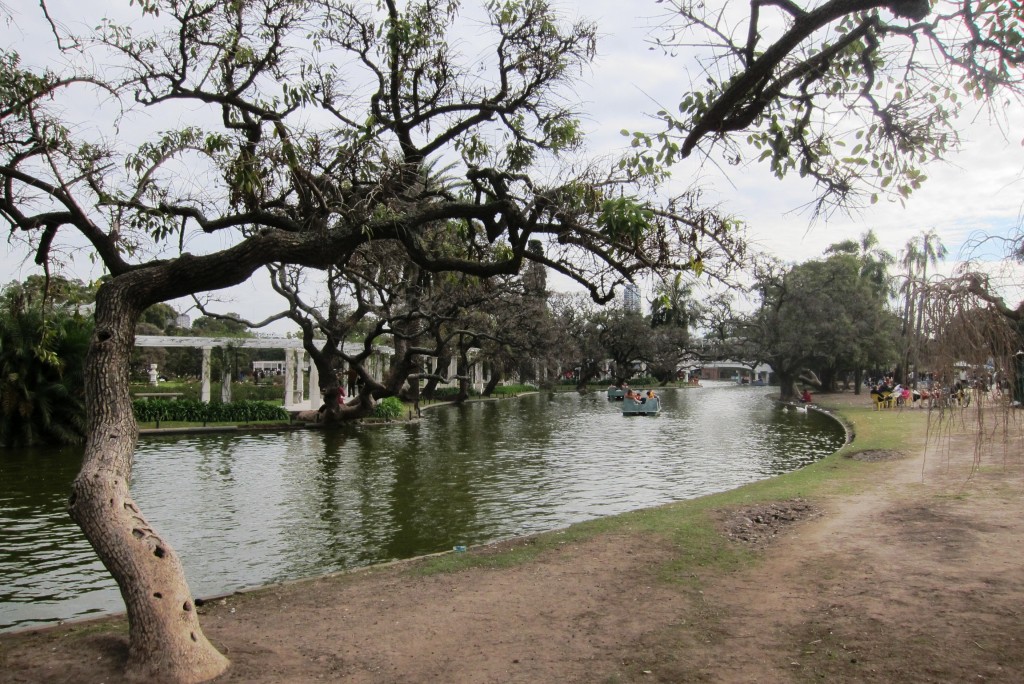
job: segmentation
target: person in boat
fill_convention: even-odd
[[[800,401],[804,403],[809,403],[813,400],[811,394],[808,389],[805,388],[802,393],[800,397]]]

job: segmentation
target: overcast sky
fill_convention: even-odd
[[[934,163],[924,169],[930,180],[904,204],[883,201],[852,216],[835,215],[811,224],[807,213],[800,210],[814,197],[811,184],[796,178],[778,182],[762,164],[727,168],[725,175],[711,165],[688,161],[674,169],[674,183],[680,190],[699,181],[712,201],[748,222],[751,240],[762,249],[793,263],[820,256],[827,245],[846,239],[856,239],[870,227],[876,231],[882,246],[897,255],[910,237],[928,229],[936,229],[953,257],[959,254],[965,242],[978,231],[1005,235],[1020,224],[1024,187],[1024,157],[1021,153],[1024,113],[1018,109],[1013,130],[1003,131],[982,117],[965,123],[962,133],[964,150],[942,163]],[[655,125],[649,115],[662,107],[675,109],[689,82],[684,58],[666,56],[650,44],[651,29],[664,21],[664,7],[653,0],[562,0],[556,4],[572,16],[588,17],[598,23],[601,34],[598,58],[575,89],[594,153],[619,152],[628,145],[620,130],[652,130]],[[50,40],[35,3],[16,4],[14,22],[0,27],[0,40],[25,55],[39,55],[39,46]],[[218,294],[222,308],[256,320],[271,312],[275,297],[259,277],[251,282]],[[38,272],[22,252],[5,243],[2,255],[3,283]],[[87,0],[60,0],[52,5],[56,12],[66,5],[91,25],[118,3]],[[98,268],[79,258],[72,276],[90,280],[102,274]],[[275,333],[293,330],[293,325],[282,322],[271,328]],[[188,303],[171,302],[183,309]],[[101,9],[90,13],[89,4]]]

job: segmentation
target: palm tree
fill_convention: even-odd
[[[685,331],[689,328],[696,304],[693,298],[693,290],[694,286],[692,282],[683,282],[683,273],[677,272],[672,279],[664,278],[655,285],[655,299],[650,302],[652,310],[652,327],[667,325],[679,328]]]
[[[933,227],[908,240],[900,263],[905,268],[905,281],[901,289],[904,299],[903,324],[904,352],[904,370],[902,380],[906,382],[906,372],[912,363],[916,370],[919,360],[921,341],[924,335],[925,322],[924,313],[928,287],[928,266],[937,266],[938,262],[945,259],[947,250]]]
[[[869,281],[878,296],[892,297],[894,293],[889,268],[896,263],[896,258],[889,252],[880,247],[878,239],[872,228],[861,235],[860,241],[848,240],[830,245],[825,251],[826,254],[850,254],[857,257],[861,264],[860,277]]]

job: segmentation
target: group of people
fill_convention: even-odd
[[[870,391],[873,400],[879,405],[891,402],[898,406],[914,405],[919,401],[931,399],[931,393],[927,390],[919,390],[910,388],[894,382],[892,376],[886,376],[873,385]]]
[[[644,403],[649,399],[656,399],[658,396],[653,389],[645,392],[642,390],[635,390],[629,387],[628,383],[623,383],[617,387],[612,385],[608,390],[619,389],[623,390],[623,399],[631,399],[640,403]]]
[[[647,399],[653,399],[657,398],[657,394],[652,390],[648,390],[645,395],[642,390],[634,390],[626,386],[624,398],[633,400],[641,403],[645,403]]]

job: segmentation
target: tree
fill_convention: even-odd
[[[996,253],[1001,255],[1002,263],[1009,266],[1024,264],[1024,224],[1018,223],[1006,236],[983,233],[974,236],[968,241],[966,250],[969,259],[960,267],[952,282],[948,283],[946,289],[953,291],[966,291],[1013,322],[1024,322],[1024,298],[1015,306],[1007,303],[996,283],[997,279],[989,270],[982,267],[985,253],[994,245]],[[1011,273],[1009,280],[1013,283],[1017,282]]]
[[[606,351],[600,337],[601,330],[598,326],[600,313],[591,300],[581,293],[555,293],[551,298],[551,306],[552,316],[559,334],[549,347],[551,351],[550,362],[561,378],[571,371],[576,375],[577,389],[584,389],[589,381],[601,375],[601,367]],[[629,371],[614,367],[613,372],[616,377]]]
[[[612,360],[614,371],[614,383],[619,384],[633,376],[638,363],[644,363],[654,358],[654,347],[650,322],[639,313],[617,309],[602,312],[593,320],[597,330],[601,353],[594,359],[599,362],[606,358]]]
[[[66,51],[86,53],[63,73],[27,70],[11,51],[0,51],[0,177],[0,214],[45,264],[62,238],[76,236],[110,273],[96,295],[95,328],[85,369],[87,437],[81,472],[74,483],[68,509],[120,587],[130,622],[129,674],[135,678],[193,682],[217,676],[228,663],[204,638],[179,558],[166,539],[150,526],[128,491],[136,432],[128,388],[135,324],[153,304],[239,284],[270,263],[322,268],[346,264],[363,245],[392,240],[423,270],[485,278],[519,273],[525,261],[534,261],[583,285],[595,300],[609,301],[620,284],[643,272],[677,270],[731,259],[736,227],[714,214],[654,205],[650,180],[620,166],[574,165],[567,155],[582,142],[576,116],[558,95],[594,54],[595,31],[589,23],[566,24],[541,0],[487,4],[490,55],[469,61],[454,50],[460,3],[450,0],[421,0],[400,6],[391,0],[373,6],[336,0],[281,2],[156,0],[139,4],[147,20],[143,31],[104,20],[92,37],[57,36]],[[467,191],[458,195],[435,192],[421,183],[423,165],[439,157],[455,158]],[[113,115],[76,126],[69,97],[94,88],[116,104]],[[452,255],[424,239],[427,226],[456,221],[466,256]],[[141,111],[149,121],[182,121],[180,128],[154,132],[133,148],[124,131]],[[183,249],[205,235],[218,246],[194,255]],[[546,183],[530,173],[543,165]]]
[[[872,229],[861,235],[860,241],[849,240],[831,245],[825,250],[825,254],[845,254],[855,257],[860,263],[860,278],[870,284],[876,296],[884,307],[890,298],[896,294],[896,290],[893,286],[893,279],[888,270],[897,261],[892,254],[880,248],[877,237]],[[876,358],[859,354],[853,354],[850,371],[853,375],[855,393],[860,394],[864,369],[887,367],[888,361],[883,353]],[[891,339],[886,337],[867,348],[872,350],[889,349],[891,345]],[[873,335],[878,333],[874,330],[868,330]]]
[[[634,133],[634,143],[670,163],[689,157],[704,144],[720,145],[730,162],[740,164],[749,149],[780,178],[794,171],[817,185],[819,212],[845,207],[867,194],[873,204],[882,196],[907,197],[926,179],[921,165],[959,146],[956,116],[975,101],[994,106],[1020,96],[1024,82],[1021,76],[1024,54],[1020,37],[1024,15],[1016,3],[913,0],[828,0],[824,2],[722,2],[713,10],[700,0],[669,0],[668,32],[658,41],[669,50],[700,44],[705,67],[694,80],[702,84],[683,96],[677,112],[659,111],[665,127],[658,134]]]
[[[324,269],[347,262],[362,245],[394,239],[417,266],[432,272],[457,272],[480,278],[516,274],[531,260],[580,284],[595,302],[610,302],[617,288],[643,274],[719,270],[742,254],[736,222],[694,204],[693,195],[658,203],[652,183],[661,177],[656,159],[641,159],[605,167],[568,159],[581,143],[580,126],[561,93],[594,54],[595,30],[589,23],[564,24],[544,0],[489,2],[486,22],[466,19],[492,52],[471,62],[455,52],[460,3],[454,0],[382,1],[373,6],[336,0],[300,0],[287,2],[147,0],[139,4],[148,21],[135,30],[105,20],[91,39],[60,35],[59,44],[86,57],[61,64],[97,66],[95,71],[38,72],[22,67],[18,55],[0,50],[0,177],[0,214],[45,264],[62,236],[74,233],[111,274],[97,294],[96,321],[85,377],[88,434],[81,473],[74,483],[69,510],[121,588],[131,624],[129,673],[138,678],[191,682],[216,676],[227,664],[202,634],[178,557],[141,514],[128,489],[136,430],[128,390],[128,368],[135,323],[154,303],[237,285],[271,262]],[[979,19],[969,2],[954,17],[975,30],[958,53],[927,25],[895,26],[880,20],[877,8],[890,7],[900,16],[925,16],[927,1],[830,0],[809,13],[788,2],[771,5],[788,14],[790,29],[767,49],[757,49],[757,20],[746,44],[728,44],[741,69],[684,102],[685,121],[669,117],[664,159],[689,155],[698,143],[748,129],[781,174],[792,167],[819,180],[830,194],[841,197],[874,161],[883,177],[877,183],[904,195],[922,181],[916,159],[944,152],[951,140],[938,134],[950,120],[948,108],[921,110],[900,77],[891,101],[882,102],[875,90],[882,41],[921,38],[932,41],[965,85],[982,96],[1016,85],[1016,13],[992,2]],[[824,94],[856,92],[880,124],[863,129],[862,149],[844,163],[826,133],[843,129],[824,119],[817,129],[808,120],[819,83]],[[421,181],[424,164],[435,157],[456,158],[468,192],[457,197],[429,192]],[[120,107],[112,118],[80,127],[65,97],[82,89],[97,89]],[[471,258],[453,256],[424,240],[424,227],[454,220]],[[183,121],[181,128],[157,132],[130,151],[124,131],[141,110],[149,121]],[[815,45],[801,43],[835,21],[844,34]],[[204,236],[221,239],[211,250],[191,255],[183,247]],[[543,253],[529,250],[533,240],[542,241]],[[670,138],[685,130],[682,145]]]
[[[757,286],[762,300],[759,308],[741,327],[747,348],[745,358],[753,357],[770,364],[778,377],[782,399],[792,399],[796,394],[795,384],[799,379],[812,384],[818,383],[831,389],[833,379],[838,372],[885,362],[890,358],[894,349],[894,330],[891,317],[869,281],[861,277],[861,265],[853,255],[837,254],[823,260],[813,260],[783,270],[776,266],[762,270]]]
[[[656,296],[651,303],[652,310],[651,319],[652,327],[667,325],[687,331],[689,327],[697,306],[693,299],[693,282],[684,282],[682,273],[676,273],[672,278],[658,282],[655,291]]]
[[[922,342],[927,336],[925,312],[930,288],[928,265],[935,266],[946,256],[947,250],[932,228],[908,240],[901,262],[905,272],[900,290],[903,300],[903,312],[901,336],[903,348],[901,382],[907,382],[907,374],[912,366],[919,374]]]
[[[858,258],[861,264],[860,274],[862,279],[867,279],[872,285],[879,297],[886,298],[894,294],[889,268],[895,264],[896,260],[892,254],[879,247],[879,241],[874,231],[869,229],[861,237],[859,241],[849,240],[830,245],[825,251],[826,255],[831,254],[849,254]]]
[[[31,288],[4,289],[0,311],[0,444],[7,446],[25,446],[43,443],[56,444],[82,443],[85,436],[85,409],[83,371],[92,325],[90,320],[60,307],[53,311],[44,311],[42,302],[30,303]]]
[[[141,322],[146,323],[154,327],[158,332],[151,334],[163,334],[168,328],[177,326],[177,320],[178,314],[172,307],[164,303],[157,303],[145,310],[140,318]]]
[[[75,310],[83,305],[92,303],[95,299],[96,285],[85,283],[78,279],[71,279],[55,274],[46,276],[32,275],[25,278],[23,284],[13,281],[3,288],[4,296],[9,303],[15,297],[21,298],[25,305],[43,308],[63,307],[70,310]]]
[[[192,322],[191,331],[192,335],[204,337],[235,337],[251,335],[246,325],[238,319],[237,314],[228,314],[223,317],[200,316]]]

